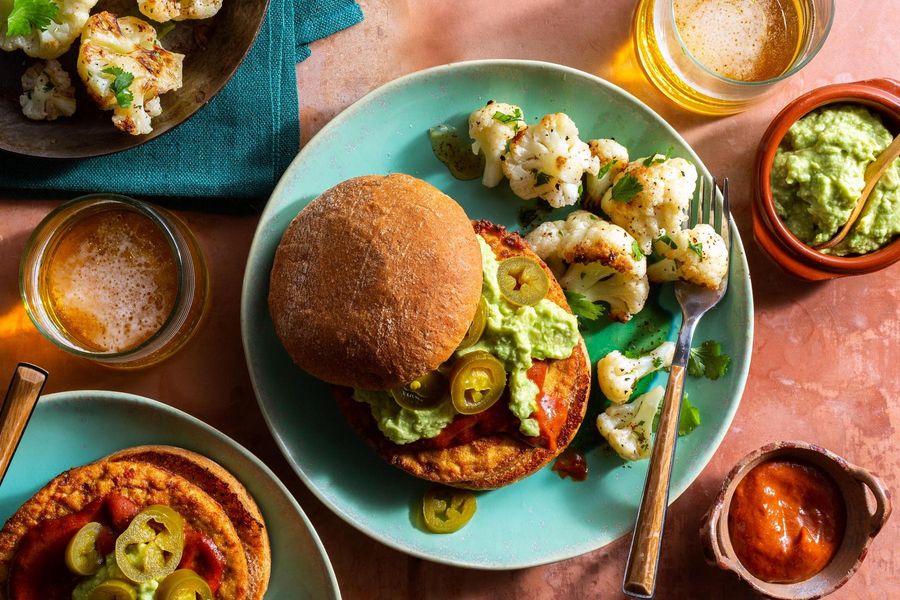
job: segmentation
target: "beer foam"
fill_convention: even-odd
[[[674,0],[676,23],[683,42],[698,61],[708,68],[720,74],[737,80],[750,81],[765,79],[776,76],[787,69],[792,58],[795,45],[791,45],[787,14],[781,2],[791,0],[759,0],[751,2],[744,0]]]
[[[172,311],[177,290],[177,270],[171,249],[157,227],[145,217],[137,213],[115,212],[92,216],[77,224],[65,236],[54,253],[48,279],[51,298],[55,314],[69,334],[93,348],[103,351],[123,351],[140,344],[160,329]]]

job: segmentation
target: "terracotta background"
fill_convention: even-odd
[[[380,84],[420,68],[466,59],[498,57],[540,59],[569,65],[612,80],[647,102],[684,135],[715,175],[731,177],[735,215],[749,254],[756,306],[756,338],[748,386],[730,433],[707,468],[670,510],[657,598],[751,598],[749,590],[732,577],[707,566],[701,557],[696,527],[728,470],[742,455],[774,439],[812,440],[880,474],[895,491],[900,489],[900,372],[899,265],[876,274],[819,284],[802,283],[786,277],[761,255],[750,235],[749,187],[752,157],[764,128],[784,103],[806,91],[824,84],[899,75],[900,4],[895,0],[838,0],[837,20],[823,51],[810,65],[762,103],[742,115],[720,119],[693,116],[674,107],[652,89],[632,62],[628,28],[633,3],[626,0],[430,1],[372,0],[361,2],[367,17],[362,24],[313,45],[313,56],[297,68],[305,141],[339,111]],[[403,555],[367,538],[332,514],[305,489],[278,452],[257,409],[245,367],[239,331],[239,300],[242,272],[257,217],[225,200],[203,211],[180,211],[199,237],[211,265],[214,301],[211,316],[193,343],[170,361],[137,373],[115,372],[63,354],[38,335],[19,304],[16,265],[28,234],[57,201],[13,198],[0,199],[0,377],[7,377],[20,359],[35,362],[51,371],[47,392],[74,389],[113,389],[146,395],[182,408],[235,438],[269,463],[298,498],[315,525],[328,550],[345,598],[490,598],[500,600],[528,598],[618,598],[628,541],[624,538],[593,553],[553,565],[513,572],[480,572],[440,566]],[[900,518],[896,514],[873,545],[862,569],[834,598],[881,599],[900,597]],[[161,204],[184,206],[162,198]]]

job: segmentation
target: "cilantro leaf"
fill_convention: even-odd
[[[705,377],[714,381],[727,373],[731,358],[726,354],[722,354],[721,344],[714,340],[707,340],[701,344],[698,348],[692,348],[690,352],[688,370],[690,376],[697,377]]]
[[[685,436],[692,432],[695,428],[701,424],[701,419],[699,409],[690,402],[688,394],[684,393],[677,432],[678,436]],[[654,418],[651,430],[655,433],[658,428],[659,421],[661,416],[662,404]]]
[[[698,255],[698,256],[701,261],[704,259],[704,255],[702,243],[693,244],[689,242],[688,245],[689,249]]]
[[[546,173],[542,171],[538,171],[535,175],[536,181],[536,185],[539,186],[549,183],[552,177]]]
[[[678,247],[676,243],[668,234],[664,233],[656,240],[668,245],[672,249],[677,249]]]
[[[635,260],[639,261],[644,255],[640,247],[636,241],[632,241],[632,254]]]
[[[618,179],[612,189],[611,198],[616,201],[623,202],[628,202],[637,194],[643,190],[643,186],[631,173],[627,173]]]
[[[120,107],[127,108],[131,106],[133,99],[133,93],[128,89],[134,80],[134,75],[117,67],[108,67],[103,69],[102,73],[113,75],[114,78],[111,84],[111,88]]]
[[[518,108],[516,108],[512,115],[504,113],[500,111],[495,112],[493,116],[494,119],[502,123],[515,125],[516,122],[523,120],[522,111]]]
[[[606,310],[603,305],[593,303],[585,296],[579,293],[575,292],[566,291],[565,294],[567,301],[574,314],[580,318],[592,321],[605,314]]]
[[[687,393],[685,393],[683,400],[678,427],[678,436],[684,436],[688,434],[701,424],[701,419],[699,409],[695,406],[691,404]]]
[[[601,180],[610,170],[617,162],[617,160],[613,159],[601,166],[596,177]]]
[[[55,19],[59,11],[59,6],[52,0],[14,0],[13,7],[7,19],[7,27],[6,36],[9,37],[29,35],[35,28],[41,31],[46,30]]]
[[[658,153],[654,153],[653,155],[649,156],[642,162],[643,166],[648,167],[655,163],[661,163],[666,161],[670,159],[675,147],[669,146],[666,151],[662,158],[657,158]]]

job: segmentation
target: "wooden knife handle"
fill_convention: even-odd
[[[26,363],[19,363],[16,369],[6,394],[0,415],[0,485],[4,479],[10,463],[15,453],[47,378],[47,372],[40,368]]]

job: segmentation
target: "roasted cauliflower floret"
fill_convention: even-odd
[[[65,53],[80,34],[89,16],[91,9],[96,5],[98,0],[0,0],[0,48],[6,51],[14,51],[20,49],[30,56],[37,58],[54,59]]]
[[[221,9],[223,0],[138,0],[138,6],[141,13],[153,20],[159,22],[166,22],[172,20],[179,21],[193,19],[204,19],[212,17]]]
[[[599,160],[599,170],[598,175],[588,174],[586,178],[586,196],[582,205],[593,211],[600,209],[603,196],[612,185],[613,180],[627,167],[629,160],[628,152],[626,148],[613,139],[600,139],[587,141],[591,154]]]
[[[649,285],[646,275],[646,259],[632,236],[621,227],[605,221],[585,210],[571,212],[565,221],[546,221],[526,236],[526,240],[551,269],[564,289],[584,296],[593,302],[605,301],[610,305],[610,317],[625,322],[643,308],[649,291]]]
[[[652,447],[652,432],[653,422],[664,394],[664,389],[658,385],[630,403],[610,406],[597,417],[596,425],[600,434],[607,440],[614,451],[623,459],[631,461],[649,458]]]
[[[672,360],[674,356],[675,346],[674,342],[664,342],[650,353],[636,358],[629,358],[617,350],[610,352],[599,361],[596,368],[599,386],[606,397],[615,404],[622,404],[630,398],[638,381],[645,376],[654,372],[671,366]]]
[[[712,289],[717,289],[728,271],[728,250],[722,237],[709,224],[701,224],[691,229],[674,231],[663,236],[654,243],[655,251],[664,259],[649,266],[647,270],[650,280],[654,282],[681,280]]]
[[[553,208],[576,204],[581,195],[582,177],[585,172],[595,175],[599,172],[599,160],[591,154],[588,145],[578,138],[578,130],[573,121],[563,112],[544,116],[538,123],[518,132],[510,143],[510,148],[502,164],[504,174],[509,178],[512,191],[521,198],[528,199],[539,197],[547,201]]]
[[[649,255],[654,240],[659,237],[661,230],[670,231],[680,230],[686,222],[691,200],[697,182],[697,172],[695,166],[681,158],[667,158],[658,154],[651,158],[639,159],[630,163],[625,170],[616,177],[611,188],[603,195],[601,207],[614,223],[624,228],[635,237],[644,253]]]
[[[160,94],[181,88],[183,55],[167,51],[159,45],[155,28],[137,17],[118,17],[108,12],[92,15],[85,27],[78,59],[78,71],[91,96],[101,109],[114,111],[113,122],[117,128],[134,136],[152,132],[151,117],[161,115]]]
[[[34,120],[54,120],[61,116],[70,116],[74,114],[76,109],[75,91],[72,85],[70,77],[62,68],[58,60],[53,59],[37,63],[28,68],[21,77],[23,92],[19,98],[23,113],[28,118]]]
[[[503,178],[501,163],[507,151],[507,146],[516,134],[527,127],[520,107],[506,103],[490,100],[486,106],[472,112],[469,118],[469,136],[475,140],[471,147],[474,154],[484,153],[485,159],[485,165],[482,182],[486,187],[495,187]]]

